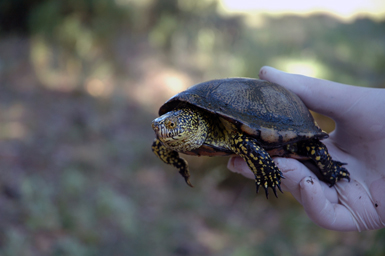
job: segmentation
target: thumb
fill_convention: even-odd
[[[279,84],[298,95],[308,108],[314,111],[336,119],[346,118],[345,114],[351,106],[352,102],[355,102],[361,95],[362,88],[320,79],[294,74],[287,73],[268,66],[265,66],[260,69],[259,76],[262,79]]]

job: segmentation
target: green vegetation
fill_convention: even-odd
[[[51,1],[7,0],[0,3],[0,255],[77,255],[81,256],[110,255],[383,255],[385,230],[349,233],[328,231],[318,227],[310,221],[299,204],[288,193],[266,200],[263,194],[255,195],[253,182],[226,170],[227,158],[189,158],[194,189],[189,188],[173,168],[163,164],[151,153],[150,148],[154,135],[150,125],[161,103],[176,92],[194,83],[210,79],[237,76],[256,77],[260,66],[270,65],[287,70],[305,70],[318,77],[360,86],[385,87],[385,21],[376,22],[364,17],[347,24],[326,15],[306,17],[287,16],[279,17],[259,16],[258,23],[241,16],[224,16],[217,12],[216,1],[91,0]],[[330,120],[317,115],[320,124],[327,130],[334,129]]]

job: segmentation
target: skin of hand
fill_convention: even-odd
[[[324,228],[339,231],[358,231],[379,229],[385,227],[385,89],[357,87],[319,79],[283,72],[270,67],[262,67],[259,74],[261,79],[267,80],[281,85],[298,95],[309,109],[332,118],[336,124],[335,130],[331,132],[329,138],[322,141],[327,147],[333,159],[348,164],[344,166],[350,173],[351,181],[341,180],[332,187],[318,179],[307,167],[297,160],[289,158],[274,158],[275,163],[283,173],[282,187],[284,191],[290,192],[303,206],[307,214],[315,223]],[[240,156],[229,159],[228,168],[232,171],[240,173],[249,178],[254,179],[254,175]]]

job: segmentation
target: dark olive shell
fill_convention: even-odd
[[[281,86],[277,84],[262,80],[247,78],[228,78],[209,81],[197,84],[178,94],[173,97],[160,107],[159,116],[173,109],[191,105],[200,108],[234,123],[236,127],[247,134],[257,138],[263,146],[270,147],[275,147],[300,140],[312,138],[322,139],[329,136],[321,130],[315,122],[310,112],[298,96]]]

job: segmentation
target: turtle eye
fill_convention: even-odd
[[[169,121],[168,123],[168,127],[172,129],[173,127],[174,129],[176,125],[174,121]]]

